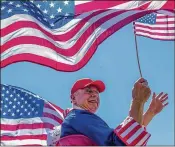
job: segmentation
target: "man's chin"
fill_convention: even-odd
[[[84,109],[85,110],[90,111],[88,112],[95,113],[97,111],[98,107],[98,106],[99,105],[90,103],[87,105],[81,105],[80,107]]]
[[[97,108],[92,108],[90,111],[93,113],[94,113],[99,109]]]

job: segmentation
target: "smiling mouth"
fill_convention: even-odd
[[[92,103],[97,103],[98,105],[98,102],[94,100],[90,100],[87,102]]]

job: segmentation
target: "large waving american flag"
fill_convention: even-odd
[[[4,67],[12,63],[23,61],[27,61],[37,63],[43,65],[62,71],[76,71],[83,67],[89,60],[95,52],[99,44],[100,44],[107,38],[122,27],[143,16],[158,10],[166,10],[163,12],[168,12],[173,10],[173,2],[171,0],[157,1],[148,0],[148,1],[96,1],[97,0],[89,1],[49,1],[43,0],[45,1],[6,1],[1,3],[1,67]]]
[[[41,145],[45,146],[50,145],[55,145],[58,140],[57,135],[60,135],[55,131],[55,127],[59,127],[63,120],[63,110],[59,107],[43,99],[37,95],[32,93],[31,92],[21,88],[14,86],[1,84],[1,110],[0,108],[1,114],[1,146],[4,146],[29,145],[27,146],[34,145],[36,146]]]

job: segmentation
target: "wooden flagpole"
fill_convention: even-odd
[[[135,39],[136,53],[138,66],[140,75],[142,77],[141,67],[140,64],[138,50],[137,39],[134,28],[134,21],[133,23],[133,27]]]

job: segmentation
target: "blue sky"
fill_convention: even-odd
[[[140,77],[136,57],[133,30],[132,25],[129,24],[111,36],[100,45],[94,55],[85,67],[78,71],[74,72],[62,72],[43,66],[27,62],[22,62],[13,64],[6,67],[1,70],[1,77],[2,83],[21,87],[31,91],[54,103],[64,109],[71,107],[70,98],[70,90],[73,83],[78,79],[88,77],[95,79],[99,79],[104,81],[106,85],[106,91],[100,95],[101,99],[101,105],[97,114],[107,122],[109,126],[115,128],[128,114],[131,98],[131,93],[134,82]],[[152,135],[147,145],[174,145],[174,41],[162,41],[150,39],[142,37],[137,37],[142,73],[144,78],[147,79],[152,90],[158,93],[163,91],[169,93],[169,105],[158,115],[154,118],[147,128],[147,129]],[[147,108],[150,101],[149,100],[145,106],[145,110]]]

